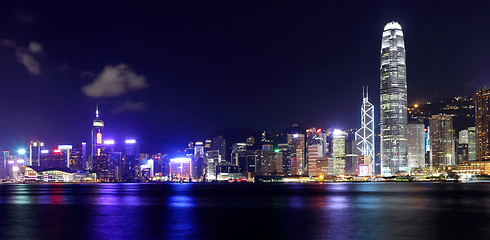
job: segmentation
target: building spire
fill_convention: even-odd
[[[100,118],[99,117],[98,104],[96,104],[96,118]]]

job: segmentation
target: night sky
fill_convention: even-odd
[[[362,85],[369,85],[371,100],[379,113],[379,57],[383,26],[390,21],[398,21],[403,27],[407,56],[407,75],[409,104],[434,98],[473,94],[479,88],[490,83],[490,1],[449,2],[445,1],[387,1],[162,1],[11,1],[2,1],[0,5],[0,146],[7,150],[26,145],[31,138],[45,141],[49,146],[90,140],[91,124],[95,114],[95,105],[99,103],[100,115],[106,124],[106,137],[115,139],[136,138],[142,143],[142,150],[154,152],[172,150],[188,141],[205,139],[221,128],[249,128],[259,131],[277,132],[295,123],[305,127],[357,128],[359,124]]]

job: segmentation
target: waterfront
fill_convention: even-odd
[[[231,184],[178,183],[170,184],[0,184],[0,239],[291,239],[487,239],[490,232],[490,183],[341,183],[319,184]]]

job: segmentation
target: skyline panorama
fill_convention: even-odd
[[[210,43],[218,38],[217,34],[230,30],[230,26],[213,19],[213,32],[201,35],[203,42],[192,49],[202,47],[207,51],[182,52],[188,43],[170,45],[157,51],[179,48],[164,65],[143,64],[160,57],[147,51],[114,51],[105,55],[103,68],[94,66],[102,54],[84,54],[60,43],[60,49],[50,43],[49,34],[32,29],[50,29],[58,33],[65,24],[56,23],[48,27],[49,17],[39,16],[32,6],[11,6],[7,3],[5,9],[11,9],[10,14],[2,14],[1,20],[6,29],[1,38],[2,87],[0,101],[2,138],[0,144],[5,149],[23,145],[31,139],[38,139],[52,145],[90,140],[90,124],[94,115],[94,106],[98,103],[101,109],[101,117],[107,123],[106,134],[114,137],[139,139],[149,152],[172,151],[188,142],[213,137],[214,132],[228,128],[247,128],[274,133],[295,124],[305,127],[351,129],[360,127],[360,106],[362,102],[362,86],[369,86],[369,99],[375,106],[375,127],[379,133],[379,52],[383,27],[389,21],[399,21],[403,28],[407,52],[408,105],[434,99],[463,95],[471,96],[484,85],[489,73],[483,66],[488,59],[481,57],[490,49],[482,44],[473,58],[464,57],[476,52],[469,44],[464,55],[456,45],[462,35],[471,38],[461,27],[469,19],[457,24],[443,10],[433,12],[459,31],[447,38],[429,34],[427,28],[439,24],[430,21],[420,22],[429,16],[420,15],[418,20],[405,13],[395,17],[398,8],[404,4],[416,10],[416,5],[404,3],[395,7],[388,4],[375,12],[391,8],[391,14],[368,15],[372,21],[365,21],[366,26],[347,30],[352,24],[341,24],[337,26],[307,25],[318,19],[315,15],[297,23],[300,27],[287,20],[282,28],[275,19],[265,16],[270,6],[283,7],[278,16],[285,20],[289,12],[297,21],[315,6],[345,11],[346,6],[340,3],[322,5],[318,3],[295,10],[279,4],[258,4],[255,10],[260,9],[258,16],[267,26],[253,29],[259,22],[251,16],[253,7],[245,8],[243,19],[230,18],[245,32],[233,31],[221,36],[231,42]],[[293,44],[286,48],[284,43],[274,47],[275,39],[257,35],[273,25],[275,33],[285,34],[283,40],[290,43],[312,42],[312,46]],[[350,48],[342,47],[334,51],[328,43],[347,44],[338,42],[343,34],[361,36]],[[483,19],[487,16],[470,4],[461,9],[461,15],[472,13],[472,18]],[[167,36],[174,40],[192,36],[189,32],[178,32],[176,28],[166,24],[164,29],[174,33]],[[183,52],[187,57],[197,53],[199,61],[190,60],[188,68],[178,64],[188,60],[174,58]],[[458,61],[453,61],[438,50],[445,44]],[[176,3],[160,3],[157,9],[186,8]],[[133,26],[141,26],[156,15],[146,8],[150,17],[134,21]],[[227,54],[223,51],[244,42],[242,51]],[[163,38],[149,27],[133,31],[147,34],[152,33],[159,39]],[[128,9],[121,7],[113,11],[115,19],[120,19]],[[236,10],[240,3],[216,7],[214,11],[226,9]],[[187,77],[183,72],[210,72],[214,74]],[[77,46],[95,46],[92,42],[83,37]],[[83,60],[94,60],[92,67],[76,66]],[[165,74],[158,74],[158,68],[172,73],[174,79],[164,78]],[[250,46],[256,48],[251,57],[243,54]],[[279,54],[279,49],[304,49],[305,53],[289,50]],[[131,43],[123,41],[116,49],[122,50]],[[459,4],[447,4],[443,8],[455,10]],[[181,22],[190,30],[197,22]],[[233,56],[246,58],[241,61],[226,61]],[[69,61],[69,56],[81,56],[78,62]],[[489,37],[483,33],[475,41],[483,41]],[[77,37],[77,33],[68,33],[68,40]],[[66,14],[73,11],[73,7],[64,6]],[[107,31],[108,40],[99,47],[114,40]],[[81,21],[74,18],[68,21],[80,25]],[[473,21],[484,28],[485,21]],[[79,17],[87,15],[82,6]],[[121,27],[130,24],[126,22],[114,24]],[[141,10],[135,2],[135,11]],[[349,71],[354,65],[358,71]],[[101,13],[94,12],[95,19]],[[106,2],[101,9],[109,7]]]

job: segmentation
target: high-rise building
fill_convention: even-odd
[[[346,157],[346,141],[347,133],[341,130],[337,129],[336,128],[333,132],[333,139],[332,144],[333,152],[332,150],[333,158],[333,175],[340,175],[345,173]]]
[[[123,173],[123,179],[129,180],[133,180],[137,178],[137,170],[139,167],[139,146],[135,139],[126,139],[125,142],[124,149],[124,153],[121,160],[122,164],[127,173]]]
[[[218,136],[218,137],[212,139],[211,145],[210,148],[212,150],[218,150],[219,152],[220,157],[220,161],[226,161],[227,157],[226,145],[226,141],[222,136]],[[218,163],[219,165],[219,162]]]
[[[91,133],[92,137],[92,145],[90,159],[91,157],[90,163],[88,168],[91,169],[93,168],[94,160],[94,156],[100,156],[101,154],[102,149],[103,145],[103,138],[102,134],[103,134],[104,123],[99,117],[98,105],[97,104],[96,111],[96,116],[93,122],[93,125]]]
[[[314,177],[318,176],[317,170],[317,166],[316,165],[319,158],[324,156],[324,150],[320,144],[314,144],[312,145],[308,145],[308,174],[310,177]]]
[[[476,145],[477,140],[475,127],[469,127],[469,128],[462,130],[459,133],[458,144],[458,163],[460,163],[468,161],[475,161],[477,158],[477,150],[476,152],[477,143]]]
[[[31,141],[30,145],[29,158],[28,166],[40,166],[41,151],[44,149],[44,142],[36,141]]]
[[[407,128],[408,146],[408,167],[411,168],[425,167],[425,127],[423,123],[410,123]]]
[[[288,142],[291,147],[291,159],[290,163],[291,171],[291,175],[300,175],[307,174],[307,172],[305,166],[305,134],[287,134],[288,140]]]
[[[476,94],[475,100],[476,104],[476,122],[477,144],[477,160],[490,160],[490,89],[486,88],[481,88]]]
[[[363,88],[363,101],[361,107],[361,125],[360,129],[356,131],[355,135],[355,139],[357,144],[357,149],[361,155],[366,156],[370,156],[371,162],[371,172],[373,172],[375,168],[375,160],[374,162],[375,157],[374,122],[374,105],[371,104],[368,99],[368,90]],[[354,172],[350,174],[355,175]]]
[[[382,37],[380,75],[380,123],[381,143],[380,147],[381,155],[381,171],[383,176],[389,176],[398,174],[398,173],[407,171],[407,83],[406,74],[405,51],[403,32],[399,23],[395,22],[390,22],[385,25]]]
[[[72,144],[72,148],[69,153],[69,167],[74,170],[85,170],[86,168],[86,144],[87,143],[84,142],[80,143]]]
[[[211,181],[217,180],[216,168],[219,163],[220,163],[221,157],[219,153],[219,150],[210,150],[206,152],[207,165],[206,170],[206,180]]]
[[[437,168],[440,167],[445,167],[455,165],[456,160],[455,149],[454,133],[452,117],[451,115],[439,114],[438,115],[434,115],[429,119],[430,127],[431,150],[433,167]]]

